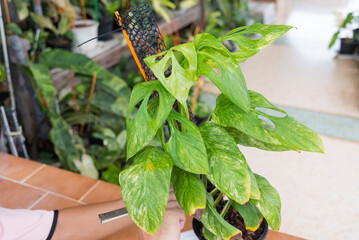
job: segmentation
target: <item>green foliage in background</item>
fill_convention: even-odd
[[[321,140],[314,132],[279,109],[258,93],[248,90],[242,73],[238,64],[259,52],[290,29],[292,27],[279,25],[253,25],[235,29],[220,38],[216,38],[208,33],[198,34],[192,43],[183,44],[170,49],[166,52],[145,59],[146,64],[155,74],[158,80],[137,84],[133,90],[127,115],[127,157],[133,157],[124,171],[120,173],[120,183],[127,210],[136,224],[144,230],[152,234],[158,230],[162,222],[171,181],[180,206],[188,213],[200,219],[204,226],[204,235],[209,239],[227,239],[240,236],[241,232],[223,219],[231,205],[243,216],[247,229],[255,231],[264,217],[273,230],[278,230],[281,222],[281,205],[278,193],[265,178],[252,172],[245,158],[238,148],[237,143],[271,151],[300,150],[312,152],[324,152]],[[217,99],[216,108],[210,120],[198,127],[189,121],[186,101],[189,96],[188,89],[197,81],[199,75],[204,75],[223,92]],[[223,40],[232,40],[239,46],[240,52],[231,53],[223,44]],[[216,212],[216,206],[224,193],[229,199],[221,213]],[[214,192],[220,194],[214,202],[213,195],[206,192],[208,181],[214,186]],[[152,147],[150,142],[156,133],[163,147]],[[249,38],[247,34],[256,34],[260,36],[257,40]],[[170,77],[164,75],[170,66],[173,72]],[[155,89],[157,97],[152,97]],[[220,73],[214,70],[219,69]]]
[[[113,74],[96,63],[91,59],[81,54],[72,53],[64,50],[57,49],[43,52],[39,57],[39,63],[27,62],[33,79],[33,87],[37,93],[39,102],[51,122],[50,138],[54,145],[55,151],[64,168],[95,178],[99,178],[99,172],[103,173],[103,179],[113,182],[118,182],[118,176],[114,178],[112,173],[121,169],[126,157],[126,139],[125,120],[130,94],[130,90],[125,81]],[[74,94],[76,95],[78,111],[77,116],[74,109],[73,94],[70,88],[55,89],[50,73],[49,68],[60,68],[72,71],[81,82],[76,85]],[[95,91],[87,118],[85,119],[85,109],[88,102],[93,72],[97,72],[97,79]],[[80,124],[85,124],[87,137],[79,136]],[[100,140],[102,144],[89,143],[92,138]]]
[[[338,30],[333,35],[328,46],[328,50],[329,49],[334,45],[338,38],[341,31],[347,28],[348,26],[349,25],[355,22],[358,22],[359,20],[359,16],[355,16],[353,12],[349,12],[346,17],[340,25]],[[354,36],[352,37],[356,40],[359,40],[354,38],[358,38],[359,36]]]

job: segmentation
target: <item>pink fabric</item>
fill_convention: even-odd
[[[45,240],[48,236],[53,222],[54,212],[52,211],[38,210],[16,209],[9,209],[0,207],[0,240]]]

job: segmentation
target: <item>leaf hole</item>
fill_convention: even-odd
[[[258,107],[254,108],[258,111],[270,116],[279,118],[283,118],[287,116],[288,115],[284,113],[273,109]]]
[[[156,118],[159,107],[159,101],[160,103],[159,97],[150,97],[147,103],[147,111],[150,117],[154,120]],[[158,92],[154,90],[153,95],[158,95]]]
[[[167,62],[165,67],[166,71],[164,71],[164,74],[166,78],[170,77],[172,74],[172,59],[170,58]]]
[[[231,52],[236,52],[240,50],[238,43],[232,40],[226,40],[221,43]]]
[[[258,40],[262,38],[263,36],[262,34],[258,33],[245,33],[242,35],[248,39],[253,40]]]
[[[182,52],[175,50],[174,53],[174,55],[177,61],[182,68],[187,69],[189,68],[189,64],[188,60],[184,55]]]
[[[262,115],[259,115],[258,118],[262,125],[265,129],[270,131],[274,131],[276,127],[274,123],[268,118]]]

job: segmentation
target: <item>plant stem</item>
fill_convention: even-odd
[[[222,211],[220,215],[223,217],[225,216],[231,206],[231,205],[233,201],[234,200],[229,199]]]
[[[223,193],[222,194],[221,192],[215,201],[213,205],[213,207],[216,207],[221,200],[222,199]]]
[[[213,197],[219,190],[218,188],[214,188],[210,193]]]

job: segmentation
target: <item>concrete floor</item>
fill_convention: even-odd
[[[320,134],[326,150],[325,154],[286,152],[266,152],[252,148],[240,147],[255,172],[263,175],[276,187],[282,198],[282,225],[280,231],[308,239],[322,240],[353,239],[359,239],[358,219],[359,215],[359,63],[353,59],[340,57],[335,58],[335,51],[328,51],[327,46],[332,34],[336,31],[336,19],[333,12],[341,8],[345,8],[350,1],[330,0],[293,0],[292,9],[288,16],[286,23],[297,27],[290,32],[275,44],[267,48],[241,65],[249,89],[257,91],[261,93],[276,105],[281,106],[290,114],[308,125]],[[202,90],[213,95],[204,96],[214,104],[215,96],[219,90],[207,83]]]

